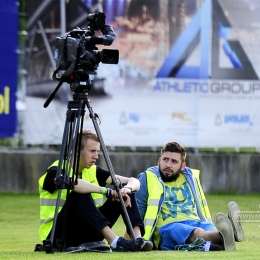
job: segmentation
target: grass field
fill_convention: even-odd
[[[156,259],[161,260],[172,259],[176,259],[180,260],[185,259],[231,259],[236,259],[251,260],[260,258],[260,214],[256,214],[249,220],[252,222],[242,222],[246,237],[245,241],[237,243],[237,251],[231,252],[222,251],[220,252],[188,252],[166,251],[139,252],[137,253],[89,253],[67,254],[62,253],[48,254],[44,252],[33,252],[36,243],[40,243],[38,234],[39,222],[39,202],[38,195],[34,194],[27,195],[25,194],[12,194],[0,193],[0,259],[51,259],[106,259],[110,260],[121,259],[127,260],[146,259]],[[244,195],[207,195],[208,204],[209,204],[212,216],[221,211],[227,214],[227,205],[229,201],[234,200],[239,204],[241,211],[260,211],[260,194]],[[124,226],[120,220],[113,229],[118,235],[124,234]]]

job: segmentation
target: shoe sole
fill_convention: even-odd
[[[234,251],[236,250],[236,246],[235,241],[233,229],[232,225],[227,215],[223,213],[218,213],[215,218],[215,223],[216,227],[221,235],[223,240],[224,245],[224,249],[227,251]]]
[[[141,251],[151,251],[153,248],[153,243],[150,241],[144,241],[144,242],[141,248]]]
[[[245,238],[243,229],[241,224],[240,217],[240,210],[236,202],[232,201],[228,203],[228,216],[230,220],[233,227],[235,239],[238,242],[240,242],[244,240]]]

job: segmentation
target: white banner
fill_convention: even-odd
[[[256,81],[206,81],[162,79],[152,81],[147,88],[139,89],[123,90],[112,93],[104,97],[91,96],[91,90],[89,96],[93,111],[98,114],[101,122],[99,126],[106,145],[111,146],[150,146],[160,146],[169,141],[177,141],[188,147],[260,147],[260,116],[258,112],[260,108],[260,83]],[[43,108],[44,99],[31,98],[27,97],[27,106],[25,136],[26,143],[60,144],[66,117],[67,103],[53,100],[47,108]],[[84,121],[84,128],[94,129],[92,121],[89,117],[87,106]]]

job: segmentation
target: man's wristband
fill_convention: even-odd
[[[101,189],[101,193],[102,195],[106,195],[107,191],[107,188],[103,187]]]
[[[111,195],[111,193],[112,193],[110,188],[108,188],[102,187],[101,190],[101,194],[106,196],[108,199]]]

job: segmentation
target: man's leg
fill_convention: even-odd
[[[186,241],[187,243],[191,243],[197,238],[202,238],[207,241],[210,241],[215,244],[221,245],[223,242],[220,235],[218,230],[214,230],[206,231],[201,228],[195,228],[192,232],[189,237]]]
[[[82,194],[71,192],[68,201],[67,201],[59,214],[55,234],[55,238],[61,238],[63,233],[65,232],[66,244],[67,247],[72,246],[77,246],[83,243],[103,240],[103,236],[101,235],[101,231],[110,224],[108,220],[98,211],[90,194]],[[62,226],[65,220],[66,225]]]
[[[215,221],[216,227],[214,227],[211,223],[207,222],[199,222],[197,226],[190,235],[186,242],[190,243],[193,241],[197,238],[202,238],[207,241],[212,241],[213,244],[219,245],[221,246],[223,250],[230,251],[236,250],[236,246],[235,243],[233,230],[230,222],[227,216],[223,213],[219,213],[216,215],[216,219]]]
[[[148,251],[152,250],[154,244],[150,241],[145,241],[142,237],[144,234],[144,225],[139,213],[136,202],[134,194],[132,194],[131,196],[130,194],[131,200],[131,207],[126,208],[130,221],[132,227],[135,235],[137,244],[137,248],[139,246],[141,251]],[[126,218],[121,205],[119,202],[108,199],[99,209],[102,214],[108,219],[111,224],[111,227],[115,224],[121,214],[127,229],[127,233],[130,234],[129,228],[127,224]]]
[[[146,240],[141,237],[143,237],[145,232],[144,229],[144,224],[142,219],[141,218],[137,205],[136,199],[134,194],[132,194],[131,196],[130,194],[131,200],[131,209],[129,206],[127,209],[131,223],[133,227],[133,231],[135,235],[138,244],[139,242],[140,246],[140,250],[143,251],[151,251],[153,248],[153,242],[149,240]],[[127,230],[128,235],[130,231]]]
[[[176,245],[184,245],[186,242],[188,238],[195,228],[195,227],[190,226],[179,222],[174,222],[161,227],[159,229],[160,240],[159,249],[164,250],[175,250]]]
[[[127,224],[123,210],[121,205],[120,202],[114,201],[110,200],[112,199],[107,199],[107,200],[99,209],[106,219],[111,223],[111,227],[115,224],[121,214],[127,229]],[[131,200],[131,207],[127,207],[126,209],[132,226],[134,230],[135,235],[138,236],[143,236],[144,234],[144,225],[139,213],[136,202],[134,194],[132,194],[131,196],[130,194]],[[131,233],[129,232],[131,231],[127,230],[128,234]]]
[[[107,220],[96,207],[92,198],[90,194],[82,194],[71,192],[69,199],[65,204],[63,208],[59,214],[59,224],[58,226],[60,230],[56,233],[61,236],[62,232],[61,228],[66,217],[66,248],[71,247],[77,247],[82,244],[89,242],[99,241],[105,238],[111,246],[112,242],[115,247],[111,247],[113,251],[120,251],[125,252],[132,251],[136,251],[136,248],[134,242],[129,240],[125,240],[124,238],[116,236],[110,228],[111,225],[108,219]],[[66,215],[68,211],[68,215]]]
[[[174,250],[177,245],[190,244],[198,238],[202,238],[206,241],[210,241],[213,243],[209,250],[221,250],[221,246],[222,242],[221,237],[219,233],[215,227],[209,222],[186,221],[171,223],[162,227],[159,229],[160,239],[160,248],[163,250]]]

